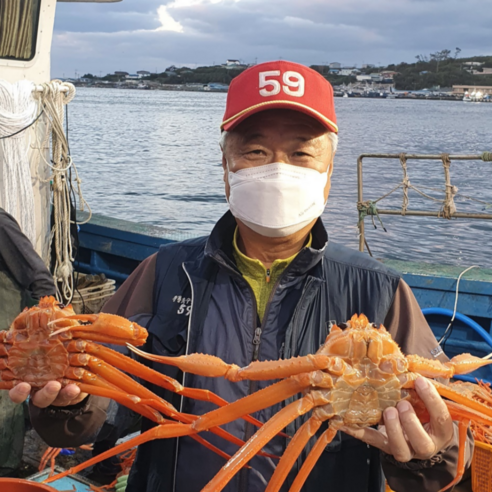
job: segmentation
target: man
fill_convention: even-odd
[[[53,280],[42,260],[37,254],[28,238],[24,235],[15,219],[0,207],[0,330],[7,330],[14,319],[26,306],[34,305],[43,296],[55,294],[55,288]],[[8,396],[8,391],[0,391],[0,475],[12,474],[20,466],[23,451],[24,433],[24,414],[23,407],[13,403]]]
[[[365,313],[373,322],[384,323],[406,353],[415,353],[432,358],[438,346],[412,294],[399,275],[373,259],[329,241],[320,217],[329,194],[338,132],[332,87],[321,75],[301,65],[282,61],[255,65],[231,82],[223,124],[222,145],[225,191],[231,210],[219,220],[210,236],[166,246],[141,264],[104,309],[128,317],[148,328],[149,337],[144,350],[163,355],[203,352],[243,366],[254,360],[286,358],[314,353],[325,339],[331,322],[343,322],[356,313]],[[456,472],[457,444],[454,428],[445,405],[433,387],[420,377],[416,387],[431,416],[431,424],[423,427],[407,401],[384,411],[385,429],[356,431],[358,440],[340,432],[323,454],[309,478],[305,490],[327,490],[356,492],[384,490],[381,464],[390,484],[396,491],[439,490],[451,481]],[[200,491],[225,461],[188,437],[155,441],[141,446],[129,480],[128,492]],[[65,445],[92,439],[95,431],[103,422],[108,401],[80,394],[74,386],[62,389],[54,381],[33,397],[31,411],[34,426],[47,441]],[[181,373],[175,368],[153,363],[153,368],[181,381],[185,386],[209,389],[231,402],[271,384],[267,381],[230,383],[222,378],[207,378]],[[242,469],[224,490],[253,492],[264,489],[273,472],[272,461],[260,456],[250,460],[251,469]],[[150,387],[185,413],[202,414],[212,409],[214,405],[181,397],[150,385]],[[242,419],[223,427],[245,441],[256,431]],[[278,435],[263,450],[281,456],[287,440]],[[207,432],[206,439],[232,455],[238,448]],[[30,391],[24,383],[10,391],[13,399],[20,402]],[[262,422],[271,418],[280,408],[275,405],[255,414]],[[291,436],[302,423],[300,418],[286,429]],[[154,425],[144,419],[143,431]]]

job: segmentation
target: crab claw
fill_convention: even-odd
[[[459,354],[451,359],[450,361],[445,363],[445,365],[454,369],[454,374],[466,374],[486,365],[492,364],[492,360],[489,360],[476,357],[469,354]]]
[[[70,319],[91,324],[72,326],[54,332],[51,336],[64,332],[71,332],[72,336],[78,338],[86,338],[91,340],[121,345],[132,342],[135,345],[143,345],[147,339],[148,333],[146,329],[120,316],[104,313],[99,314],[85,315],[77,315],[66,317]]]

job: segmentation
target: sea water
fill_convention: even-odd
[[[220,127],[227,94],[214,93],[78,88],[76,97],[69,106],[69,139],[72,156],[81,176],[84,195],[95,213],[142,223],[157,225],[195,235],[209,234],[214,224],[227,209],[219,144]],[[363,153],[480,154],[484,151],[492,151],[492,104],[418,100],[337,98],[335,102],[340,133],[328,206],[322,217],[331,239],[354,248],[358,248],[357,175],[357,157]],[[464,265],[477,264],[492,269],[492,221],[471,219],[444,220],[433,217],[381,216],[386,233],[377,221],[375,230],[369,217],[365,220],[367,241],[375,257]],[[451,164],[451,182],[460,189],[455,200],[458,211],[492,214],[492,209],[486,203],[492,203],[492,164],[480,161],[456,161]],[[392,190],[403,178],[400,160],[365,159],[364,164],[364,200],[374,200]],[[442,161],[408,161],[408,175],[411,184],[438,200],[444,197],[444,174]],[[415,191],[409,190],[409,209],[439,211],[443,203],[424,198]],[[402,209],[402,188],[377,204],[381,208]],[[478,199],[485,203],[475,202],[466,197]]]

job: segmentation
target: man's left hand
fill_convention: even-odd
[[[371,428],[365,428],[359,429],[342,427],[341,430],[354,437],[391,455],[400,462],[407,462],[413,459],[428,460],[451,444],[454,434],[453,422],[446,405],[434,386],[425,377],[419,377],[415,382],[415,389],[428,411],[430,418],[429,423],[421,424],[411,404],[404,400],[399,402],[396,407],[387,408],[383,413],[384,423],[378,430]]]

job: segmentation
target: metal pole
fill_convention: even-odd
[[[378,209],[378,213],[381,215],[398,215],[405,216],[403,215],[414,216],[422,216],[443,217],[442,212],[434,211],[423,211],[407,210],[405,214],[402,214],[401,210],[384,210]],[[481,214],[463,213],[455,212],[450,218],[460,218],[483,219],[492,219],[492,214]]]
[[[442,154],[433,155],[411,154],[404,154],[407,160],[413,159],[420,160],[437,160],[442,161]],[[365,158],[378,158],[399,159],[401,154],[361,154],[358,159]],[[449,155],[449,160],[482,160],[482,154],[477,155]]]

